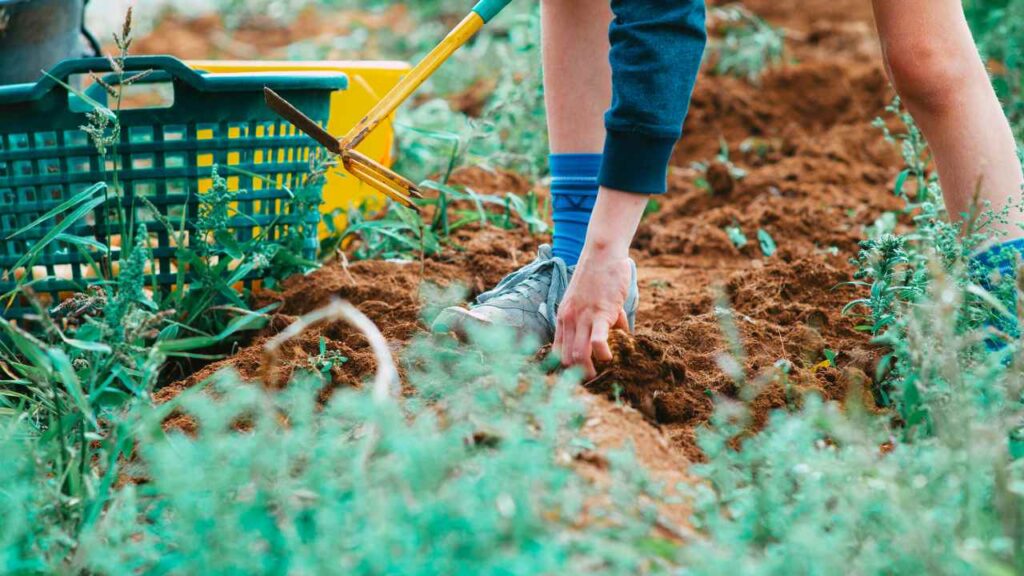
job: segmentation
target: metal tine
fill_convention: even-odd
[[[412,199],[402,193],[402,191],[391,182],[383,178],[376,172],[357,162],[353,162],[346,166],[352,174],[372,187],[397,202],[418,212],[419,208],[414,204]]]
[[[405,205],[411,205],[411,199],[403,195],[390,183],[371,171],[368,171],[363,167],[359,165],[352,165],[348,167],[350,172],[361,180],[369,185],[373,188],[383,193],[390,198]]]
[[[292,105],[270,89],[265,88],[266,101],[271,108],[303,132],[310,136],[333,152],[341,155],[345,167],[357,177],[365,181],[376,189],[407,206],[415,208],[410,197],[422,199],[423,195],[414,183],[368,157],[354,150],[341,148],[338,140]]]
[[[363,182],[390,198],[397,203],[418,213],[420,212],[419,207],[410,198],[403,195],[398,192],[388,183],[378,178],[373,173],[361,173],[360,176]]]
[[[407,188],[379,170],[374,169],[374,167],[356,158],[346,157],[344,160],[344,166],[351,172],[360,176],[368,175],[373,177],[376,181],[385,185],[396,194],[406,197],[407,193]]]
[[[346,160],[352,162],[358,162],[368,169],[374,171],[378,176],[387,180],[393,183],[414,198],[423,199],[424,197],[416,184],[394,171],[389,169],[355,150],[347,150],[344,154]]]

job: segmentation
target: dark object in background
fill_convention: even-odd
[[[0,0],[0,85],[33,82],[39,79],[43,72],[64,59],[82,56],[97,49],[95,42],[83,29],[84,6],[87,0]],[[84,35],[89,40],[90,50],[82,40]]]

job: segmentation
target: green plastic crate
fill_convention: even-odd
[[[198,194],[212,186],[212,166],[218,164],[231,189],[241,190],[234,205],[239,213],[228,224],[241,242],[252,238],[254,230],[273,225],[274,238],[290,225],[300,227],[304,256],[311,259],[316,256],[319,209],[289,211],[291,191],[320,194],[319,185],[307,183],[311,155],[318,145],[265,107],[263,87],[271,87],[323,125],[327,124],[331,93],[348,87],[344,74],[320,72],[241,74],[208,74],[195,71],[169,55],[129,57],[125,70],[150,72],[143,82],[160,84],[174,95],[172,105],[120,111],[120,143],[103,159],[82,129],[89,106],[60,84],[77,74],[111,72],[111,62],[100,57],[60,62],[35,84],[0,86],[0,296],[13,290],[19,277],[54,304],[71,292],[83,290],[93,280],[80,247],[57,241],[47,246],[34,261],[14,270],[18,260],[56,224],[48,222],[21,234],[14,234],[94,183],[109,180],[114,161],[121,163],[118,177],[126,210],[134,209],[136,222],[147,226],[153,248],[154,267],[150,280],[164,287],[176,283],[175,246],[146,203],[132,201],[144,194],[164,217],[177,225],[184,214],[189,230],[197,215]],[[112,245],[118,242],[107,233],[120,228],[109,220],[116,211],[116,195],[111,193],[107,204],[99,206],[65,233]],[[23,300],[5,299],[0,308],[4,318],[18,318],[29,312]],[[106,91],[96,84],[86,93],[102,101]],[[106,255],[98,249],[89,256],[98,261]],[[119,259],[115,248],[111,261]]]

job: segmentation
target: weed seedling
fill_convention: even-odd
[[[741,249],[748,244],[748,239],[741,229],[738,225],[733,225],[725,227],[725,231],[731,241],[736,248]]]
[[[763,255],[767,258],[769,258],[774,255],[777,250],[777,246],[771,235],[765,229],[758,229],[757,236],[760,248]]]
[[[350,360],[339,351],[327,349],[327,340],[321,335],[319,343],[319,353],[315,356],[308,358],[308,367],[326,381],[330,381],[330,375],[333,368],[342,366]]]

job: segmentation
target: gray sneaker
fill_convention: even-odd
[[[466,337],[469,326],[506,326],[514,328],[520,338],[534,337],[540,345],[551,343],[554,337],[558,307],[565,293],[575,267],[568,267],[562,259],[552,255],[551,246],[542,245],[535,261],[503,278],[495,288],[478,296],[476,303],[468,308],[450,307],[441,312],[432,324],[432,331],[439,333],[453,332],[460,337]],[[635,264],[631,260],[632,270],[632,280],[625,307],[631,331],[633,329],[638,302],[638,293]]]

